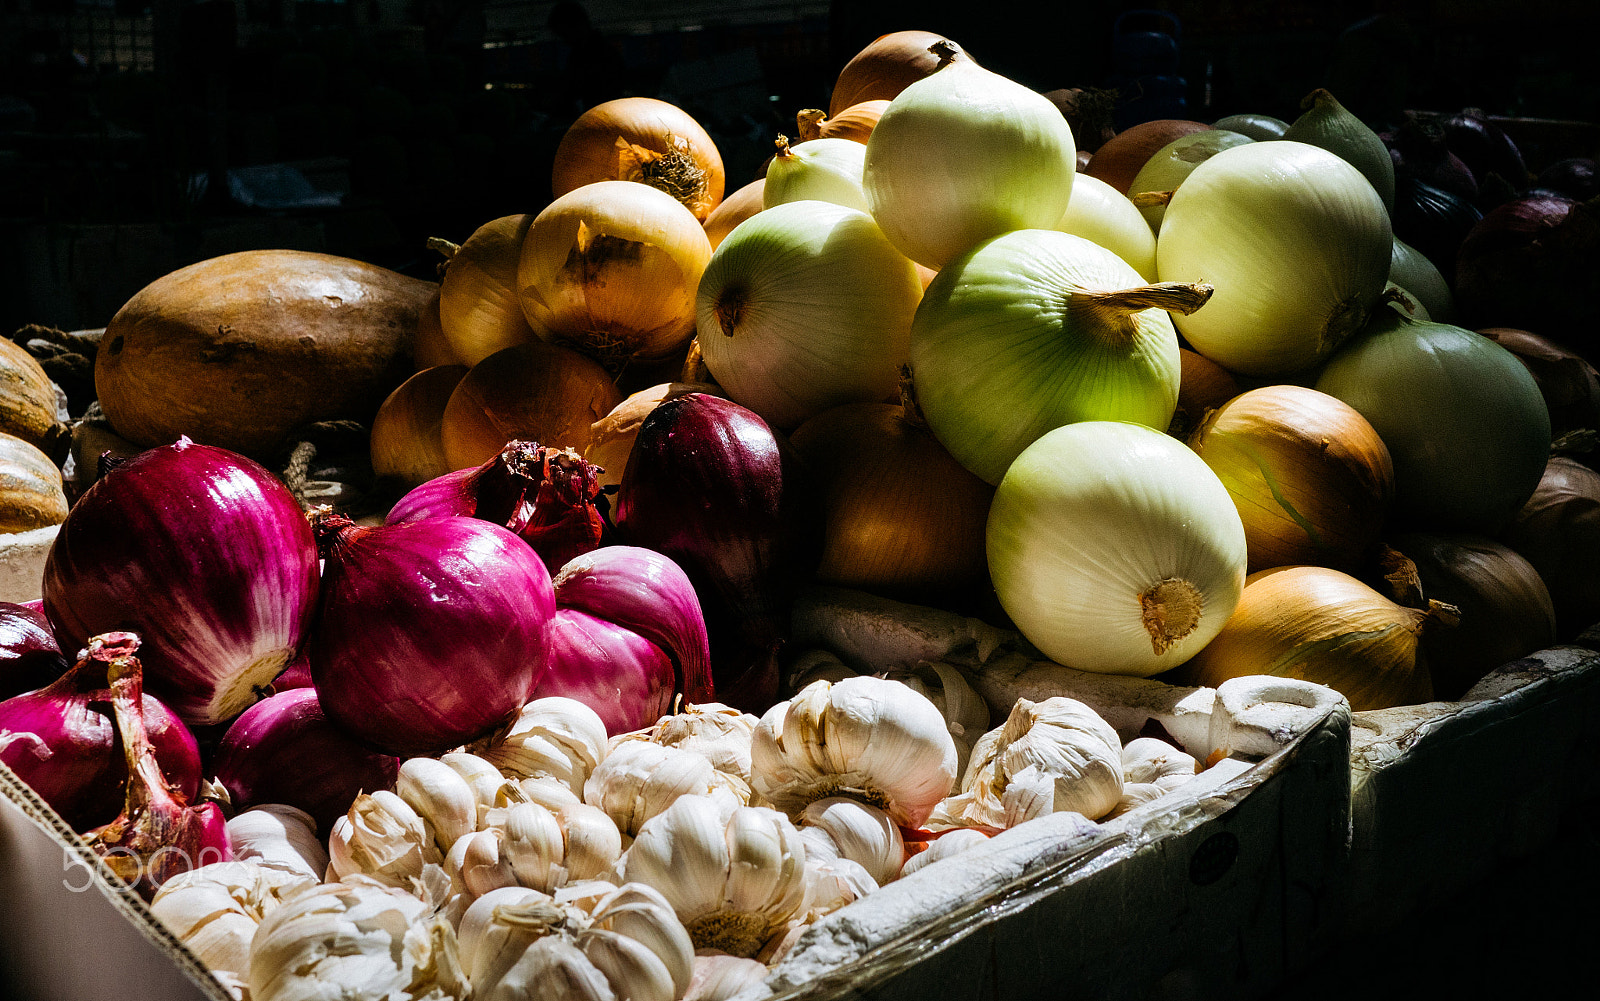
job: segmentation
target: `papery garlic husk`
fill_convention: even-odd
[[[719,950],[696,950],[693,975],[682,1001],[725,1001],[764,980],[769,971],[767,965],[756,960],[732,956]]]
[[[980,736],[990,728],[990,709],[958,669],[948,663],[923,661],[914,666],[888,672],[885,677],[907,685],[933,702],[945,719],[957,750],[957,776],[963,774],[973,745]]]
[[[1137,783],[1131,782],[1124,785],[1122,795],[1116,807],[1102,819],[1110,820],[1164,797],[1171,791],[1153,783]]]
[[[553,777],[540,777],[515,780],[502,787],[496,806],[508,806],[518,802],[534,802],[554,810],[570,805],[583,803],[581,788],[575,791],[564,782]]]
[[[443,860],[421,817],[395,793],[385,791],[359,795],[345,816],[335,822],[329,841],[329,872],[335,881],[362,874],[390,886],[406,888],[412,880],[421,878],[423,866],[428,863],[440,864]]]
[[[908,858],[902,867],[900,875],[903,878],[932,863],[958,854],[987,842],[989,838],[987,834],[972,828],[958,828],[928,842],[927,848]]]
[[[755,794],[795,817],[812,801],[836,795],[846,795],[883,808],[898,825],[917,827],[950,790],[956,775],[957,750],[943,716],[931,701],[900,682],[860,675],[835,683],[815,681],[790,700],[773,705],[757,725],[752,742],[752,781]]]
[[[817,649],[801,652],[790,664],[784,691],[798,692],[813,682],[823,680],[834,683],[856,676],[861,673],[844,664],[832,651]]]
[[[806,902],[792,923],[808,924],[876,891],[881,884],[863,865],[848,858],[837,857],[832,859],[807,859],[808,885]]]
[[[497,766],[506,776],[516,778],[555,778],[581,797],[586,779],[608,751],[607,731],[601,717],[584,703],[566,697],[545,697],[528,702],[507,732],[474,745],[477,753]]]
[[[462,837],[477,830],[477,801],[473,788],[458,770],[440,760],[426,757],[413,757],[401,762],[394,791],[424,820],[428,833],[441,853],[445,853]]]
[[[710,762],[718,774],[714,777],[748,805],[750,799],[751,743],[758,717],[720,703],[684,705],[680,712],[663,717],[649,728],[613,738],[610,745],[614,748],[625,742],[642,740],[699,754]]]
[[[1122,750],[1124,785],[1153,784],[1166,791],[1171,791],[1186,783],[1200,771],[1200,761],[1166,741],[1148,737],[1140,737],[1128,743]]]
[[[1048,812],[1075,811],[1092,820],[1109,814],[1121,798],[1123,782],[1121,743],[1114,729],[1088,706],[1073,699],[1057,696],[1037,702],[1019,698],[1004,725],[984,735],[976,744],[959,793],[945,806],[963,825],[1008,827]]]
[[[251,943],[249,984],[252,1001],[386,1001],[403,998],[434,1001],[466,998],[469,989],[461,977],[455,934],[447,922],[430,914],[429,905],[411,893],[356,875],[345,880],[311,887],[287,900],[264,918]]]
[[[695,753],[650,742],[628,742],[618,746],[590,775],[583,788],[584,801],[605,811],[625,835],[636,836],[644,823],[665,810],[680,796],[707,794],[719,785],[715,770],[707,759]]]
[[[320,883],[329,866],[329,856],[316,832],[314,818],[299,808],[282,804],[264,804],[238,814],[227,822],[226,828],[234,858],[267,868],[303,874]]]
[[[766,808],[742,806],[724,789],[713,794],[682,796],[659,815],[646,822],[620,863],[625,880],[642,882],[659,891],[672,906],[697,948],[714,948],[739,956],[753,956],[803,906],[807,894],[806,847],[794,825],[780,812]]]
[[[241,981],[248,975],[251,940],[261,920],[294,894],[319,882],[316,877],[241,861],[214,863],[174,875],[156,892],[151,904],[152,914],[214,974],[226,974],[233,982]]]
[[[825,830],[837,848],[838,856],[861,864],[879,886],[896,879],[905,860],[904,840],[899,828],[884,811],[852,799],[841,797],[831,797],[809,803],[800,816],[802,829],[809,826]]]
[[[440,761],[457,772],[471,790],[477,809],[472,829],[481,829],[484,825],[486,812],[497,805],[501,790],[508,780],[494,763],[474,753],[456,750],[440,756]]]

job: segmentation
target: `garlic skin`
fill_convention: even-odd
[[[394,792],[423,819],[429,835],[440,852],[445,853],[463,836],[476,830],[478,820],[476,795],[473,788],[459,770],[440,760],[426,757],[414,757],[401,762]]]
[[[1010,827],[1050,812],[1075,811],[1092,820],[1104,817],[1118,805],[1123,787],[1122,748],[1115,730],[1087,705],[1059,695],[1036,703],[1019,698],[1005,724],[981,737],[975,745],[959,794],[946,801],[941,812],[961,826]]]
[[[317,877],[243,861],[215,863],[174,875],[163,883],[151,902],[151,910],[155,917],[238,996],[249,970],[250,944],[260,922],[286,899],[318,883]]]
[[[902,867],[900,875],[904,878],[924,867],[945,858],[952,857],[987,842],[989,838],[984,832],[969,828],[959,828],[930,841],[927,848],[909,858]]]
[[[693,977],[681,1001],[727,1001],[746,989],[762,982],[769,971],[766,964],[755,960],[732,956],[717,950],[697,950],[694,957]]]
[[[581,797],[586,780],[608,751],[607,731],[599,714],[582,702],[564,697],[545,697],[528,702],[506,733],[474,745],[474,750],[511,778],[553,778]]]
[[[957,776],[964,773],[973,745],[980,736],[990,728],[990,709],[958,669],[950,664],[934,661],[923,661],[912,667],[889,671],[885,677],[903,683],[932,701],[945,719],[958,751]]]
[[[1126,813],[1162,798],[1170,791],[1152,783],[1129,782],[1124,785],[1122,795],[1116,807],[1102,819],[1108,820],[1117,818]]]
[[[761,717],[752,739],[752,787],[760,798],[796,818],[810,802],[836,795],[848,796],[882,808],[898,825],[916,828],[950,791],[956,777],[957,750],[944,718],[929,699],[900,682],[860,675],[834,683],[822,680],[809,684],[791,700],[775,704]]]
[[[458,956],[455,932],[446,921],[430,914],[428,904],[406,892],[359,876],[311,887],[284,902],[263,919],[251,943],[249,983],[251,1001],[402,1001],[443,1001],[468,997],[469,991]]]
[[[316,832],[314,819],[302,809],[282,804],[264,804],[238,814],[227,822],[226,827],[234,859],[252,862],[261,867],[302,874],[319,883],[329,867],[329,856]]]
[[[755,955],[803,906],[808,890],[805,842],[785,815],[769,808],[741,806],[733,795],[722,789],[713,794],[681,796],[660,814],[645,823],[619,863],[626,882],[641,882],[659,891],[687,929],[696,948],[714,948],[743,958]]]
[[[696,753],[710,761],[717,774],[715,778],[748,805],[751,793],[751,744],[758,717],[719,703],[685,705],[680,712],[663,717],[651,727],[613,738],[611,745],[613,750],[624,743],[643,740]]]
[[[1196,776],[1201,769],[1197,759],[1169,743],[1155,738],[1142,737],[1132,740],[1123,748],[1122,757],[1125,784],[1153,784],[1165,791],[1172,791]]]
[[[362,874],[392,887],[405,888],[422,876],[424,864],[439,864],[442,859],[420,816],[396,794],[384,791],[358,796],[345,816],[335,822],[329,841],[329,873],[335,881]]]
[[[838,857],[856,862],[866,870],[877,885],[881,886],[897,878],[905,859],[905,845],[900,829],[883,810],[843,797],[830,797],[807,805],[801,816],[801,829],[818,828],[826,832],[836,848]]]
[[[590,775],[583,788],[583,801],[606,812],[625,836],[634,837],[649,819],[661,813],[681,796],[709,794],[718,784],[715,770],[707,759],[695,753],[650,742],[621,743]]]

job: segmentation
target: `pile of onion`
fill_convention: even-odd
[[[639,182],[661,190],[689,209],[697,221],[703,221],[723,198],[725,180],[724,163],[712,139],[694,118],[674,104],[648,97],[631,97],[608,101],[587,110],[564,133],[552,163],[552,194],[558,198],[587,184],[610,180]]]

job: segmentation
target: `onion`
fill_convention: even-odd
[[[1600,372],[1586,359],[1549,339],[1517,328],[1483,328],[1479,332],[1513,353],[1529,371],[1539,388],[1550,415],[1552,436],[1556,438],[1576,430],[1600,430]]]
[[[1191,450],[1163,433],[1130,423],[1088,421],[1061,427],[1041,437],[1015,460],[997,489],[986,525],[988,565],[1000,603],[1025,637],[1051,659],[1072,668],[1098,673],[1149,676],[1183,663],[1220,631],[1238,599],[1245,575],[1246,543],[1238,513],[1224,486]]]
[[[720,388],[709,382],[674,382],[659,384],[630,395],[592,426],[590,442],[585,452],[585,458],[596,467],[599,483],[602,489],[620,484],[627,460],[643,420],[657,406],[666,400],[694,392],[722,395]]]
[[[1166,206],[1172,194],[1197,166],[1221,150],[1255,141],[1239,133],[1212,128],[1183,135],[1164,146],[1149,157],[1129,184],[1128,195],[1152,230],[1158,234]]]
[[[1442,126],[1434,119],[1410,115],[1391,135],[1387,142],[1397,178],[1408,178],[1423,182],[1469,202],[1479,196],[1478,181],[1469,167],[1449,149]]]
[[[545,635],[555,608],[550,576],[543,563],[522,540],[505,528],[474,518],[448,517],[377,527],[357,526],[341,515],[319,517],[316,529],[325,564],[319,620],[307,643],[310,666],[323,709],[330,718],[373,747],[395,755],[437,754],[480,737],[515,716],[546,669]]]
[[[472,367],[450,396],[441,423],[441,438],[449,467],[456,470],[483,465],[512,440],[530,440],[582,452],[587,446],[592,424],[615,407],[622,397],[601,365],[570,348],[539,341],[504,349]]]
[[[58,646],[48,621],[40,610],[9,602],[0,602],[0,700],[47,686],[64,674],[69,665]]]
[[[1111,251],[1131,266],[1148,282],[1156,281],[1156,240],[1151,228],[1128,198],[1098,179],[1084,175],[1075,179],[1072,197],[1062,218],[1053,228],[1091,241]]]
[[[1346,162],[1325,150],[1302,143],[1283,140],[1245,144],[1218,152],[1193,171],[1168,204],[1156,250],[1160,280],[1212,283],[1218,291],[1204,310],[1174,318],[1178,329],[1196,350],[1234,372],[1255,375],[1282,375],[1313,367],[1363,325],[1381,297],[1388,274],[1392,235],[1383,204],[1365,178]]]
[[[853,56],[842,69],[832,89],[828,113],[830,117],[839,115],[849,108],[871,100],[891,101],[910,84],[935,72],[948,60],[971,63],[971,57],[954,42],[938,34],[920,30],[901,30],[880,36]]]
[[[326,717],[313,688],[295,688],[274,695],[255,704],[232,723],[217,746],[211,767],[216,780],[227,789],[235,813],[266,804],[283,804],[303,810],[315,820],[318,830],[326,833],[360,793],[394,789],[399,766],[398,758],[371,750]]]
[[[1591,157],[1570,157],[1553,162],[1538,173],[1535,184],[1538,189],[1555,192],[1578,201],[1585,201],[1600,194],[1600,165]]]
[[[820,109],[808,109],[800,111],[797,115],[798,142],[807,142],[820,138],[838,138],[847,139],[864,145],[889,103],[889,99],[874,99],[858,103],[844,109],[836,115],[828,116]]]
[[[934,437],[916,407],[906,379],[901,404],[859,403],[833,408],[807,420],[792,434],[791,443],[812,471],[823,506],[824,540],[816,577],[821,582],[898,595],[922,602],[966,594],[974,586],[987,584],[983,532],[993,488],[963,468]]]
[[[1316,388],[1349,404],[1371,423],[1389,449],[1395,470],[1395,512],[1423,530],[1496,533],[1539,483],[1550,444],[1550,419],[1533,378],[1511,353],[1485,337],[1455,326],[1411,320],[1390,309],[1373,322],[1360,339],[1332,358],[1317,381]]]
[[[1600,293],[1600,210],[1560,196],[1529,194],[1496,207],[1475,224],[1461,241],[1454,271],[1456,296],[1461,316],[1474,327],[1509,326],[1532,330],[1563,343],[1592,360],[1600,359],[1600,340],[1593,332],[1592,302]]]
[[[862,184],[866,148],[865,144],[842,138],[814,139],[791,148],[786,137],[780,135],[776,143],[777,152],[768,167],[763,190],[763,207],[769,209],[778,204],[809,199],[825,201],[866,212],[868,207]]]
[[[1428,258],[1395,236],[1392,244],[1389,280],[1422,303],[1430,318],[1438,322],[1450,322],[1454,311],[1454,298],[1448,282]]]
[[[636,633],[664,651],[672,663],[677,679],[675,689],[690,704],[702,704],[715,700],[706,626],[694,586],[677,562],[654,550],[615,544],[574,559],[561,568],[553,584],[559,608],[584,612]]]
[[[1134,178],[1149,159],[1164,147],[1181,136],[1213,128],[1197,121],[1178,119],[1158,119],[1132,125],[1109,139],[1095,152],[1084,172],[1105,182],[1121,193],[1128,194]]]
[[[1428,258],[1442,274],[1454,274],[1456,257],[1463,241],[1482,216],[1481,212],[1468,200],[1410,176],[1401,176],[1396,183],[1396,199],[1393,214],[1393,233]]]
[[[708,216],[703,225],[711,247],[715,250],[727,236],[739,223],[761,211],[763,207],[765,178],[758,178],[740,188],[728,197]]]
[[[1460,622],[1455,628],[1424,631],[1421,645],[1429,663],[1435,699],[1454,701],[1491,670],[1557,642],[1555,612],[1548,589],[1532,565],[1512,549],[1485,536],[1410,534],[1393,537],[1388,544],[1412,562],[1425,597],[1452,605],[1460,611]]]
[[[188,723],[212,724],[236,717],[281,672],[305,637],[315,610],[318,588],[317,554],[305,515],[289,490],[258,463],[234,453],[180,438],[176,444],[149,449],[109,470],[77,499],[50,549],[42,583],[45,613],[64,649],[78,649],[92,636],[118,627],[138,631],[145,641],[142,660],[149,689]]]
[[[670,197],[653,188],[624,181],[602,181],[568,192],[544,208],[534,219],[523,243],[516,284],[524,312],[534,327],[549,331],[549,338],[569,344],[615,370],[630,362],[648,363],[665,359],[684,348],[694,331],[693,296],[712,249],[700,220]]]
[[[1315,145],[1334,153],[1359,170],[1368,180],[1381,198],[1386,209],[1393,210],[1395,187],[1394,163],[1386,146],[1376,133],[1350,112],[1325,88],[1317,88],[1301,102],[1302,113],[1290,126],[1281,138]]]
[[[419,370],[444,365],[461,364],[444,334],[440,312],[440,294],[436,289],[419,313],[416,335],[413,344],[414,366]]]
[[[1334,569],[1314,566],[1294,566],[1257,571],[1246,580],[1243,594],[1224,628],[1183,668],[1183,682],[1212,688],[1231,678],[1262,674],[1300,679],[1332,687],[1346,697],[1355,712],[1428,702],[1432,697],[1432,684],[1419,642],[1425,629],[1454,625],[1456,610],[1435,600],[1425,612],[1396,604],[1355,578]]]
[[[672,662],[659,647],[630,630],[586,613],[559,608],[551,622],[548,638],[549,667],[533,693],[534,698],[558,696],[575,699],[594,709],[604,722],[610,737],[640,729],[671,713],[675,686]]]
[[[1249,570],[1305,563],[1355,571],[1375,548],[1394,494],[1394,471],[1387,448],[1372,427],[1356,410],[1327,394],[1299,386],[1275,384],[1239,394],[1211,413],[1189,439],[1189,444],[1221,480],[1238,508],[1247,541]]]
[[[1212,128],[1237,132],[1257,141],[1263,141],[1283,138],[1289,127],[1288,123],[1274,117],[1257,113],[1242,113],[1223,117],[1213,122]]]
[[[1036,92],[969,62],[949,61],[939,71],[906,87],[889,105],[867,143],[863,187],[874,218],[892,243],[913,261],[937,269],[987,238],[1015,229],[1053,227],[1066,211],[1075,173],[1075,146],[1069,126],[1051,103]]]
[[[1559,638],[1569,640],[1600,621],[1600,577],[1594,570],[1600,563],[1600,473],[1565,456],[1550,458],[1539,484],[1500,537],[1503,541],[1532,564],[1549,590],[1554,604]]]
[[[1073,133],[1080,163],[1086,163],[1088,158],[1115,134],[1113,117],[1117,96],[1116,90],[1090,87],[1054,89],[1043,93],[1062,113]]]
[[[1204,419],[1209,412],[1219,407],[1240,393],[1240,386],[1232,374],[1204,356],[1186,348],[1180,348],[1180,381],[1177,405],[1167,433],[1184,440]]]
[[[370,434],[372,467],[375,474],[409,485],[417,485],[451,470],[444,452],[441,430],[444,411],[451,394],[468,371],[467,365],[451,364],[424,369],[414,374],[393,391],[380,407],[373,421]]]
[[[124,749],[114,719],[107,675],[109,655],[92,648],[81,654],[76,665],[47,686],[0,702],[0,759],[75,830],[83,831],[105,823],[116,817],[128,776]],[[142,697],[146,732],[167,783],[190,800],[197,796],[202,776],[200,753],[193,734],[161,701],[146,693]]]
[[[1209,286],[1149,285],[1116,255],[1083,239],[1055,231],[1033,230],[1010,233],[988,242],[940,272],[926,291],[912,326],[911,356],[918,401],[934,434],[961,464],[989,483],[997,484],[1016,455],[1048,430],[1079,420],[1128,420],[1164,430],[1172,418],[1179,388],[1178,339],[1166,310],[1187,311],[1200,308],[1210,294]]]
[[[584,112],[564,133],[552,162],[552,193],[557,199],[587,184],[609,180],[641,182],[667,193],[690,210],[697,220],[702,222],[723,198],[725,178],[723,161],[712,139],[695,119],[674,104],[648,97],[629,97],[605,102]]]
[[[440,322],[453,356],[468,367],[502,348],[534,340],[538,335],[525,314],[518,295],[517,275],[522,246],[535,217],[529,213],[503,216],[479,226],[449,258],[440,286]]]
[[[384,521],[390,525],[433,518],[459,516],[479,518],[507,528],[527,542],[547,566],[559,567],[574,557],[599,548],[604,522],[596,504],[600,489],[595,467],[571,450],[547,448],[529,441],[512,441],[483,466],[452,472],[416,487],[397,502]]]
[[[788,633],[789,611],[796,586],[814,569],[819,526],[814,500],[795,455],[753,411],[718,397],[693,392],[662,403],[644,418],[616,498],[616,523],[622,540],[663,553],[678,564],[694,584],[711,640],[714,681],[719,700],[747,712],[765,708],[776,698],[778,681],[777,650]]]
[[[743,224],[717,249],[701,283],[697,299],[698,341],[708,371],[730,398],[778,428],[792,428],[816,413],[844,403],[887,399],[896,391],[899,367],[906,362],[910,326],[923,290],[913,266],[890,242],[868,214],[828,202],[810,200],[774,205]]]
[[[1492,173],[1500,176],[1515,190],[1527,185],[1529,177],[1521,152],[1507,134],[1482,109],[1466,108],[1445,118],[1441,123],[1448,146],[1473,172],[1480,182]]]

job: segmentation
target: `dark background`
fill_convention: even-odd
[[[545,205],[551,156],[564,129],[585,107],[611,97],[647,94],[678,102],[712,132],[727,164],[729,192],[747,181],[801,108],[826,107],[832,83],[848,58],[880,33],[916,26],[960,41],[981,63],[1037,89],[1120,85],[1127,103],[1118,116],[1214,118],[1248,110],[1293,120],[1302,96],[1323,85],[1377,129],[1408,108],[1449,112],[1473,105],[1499,116],[1587,123],[1600,120],[1592,43],[1600,4],[1543,0],[1447,0],[1363,3],[1298,0],[1188,0],[1156,5],[1168,15],[1128,13],[1136,4],[895,2],[715,3],[591,0],[589,32],[552,30],[553,3],[452,0],[0,0],[0,332],[31,322],[68,330],[100,327],[135,290],[178,266],[233,250],[273,246],[328,251],[432,278],[439,258],[424,245],[430,235],[461,241],[483,222]],[[1174,35],[1178,48],[1161,81],[1127,84],[1125,38],[1143,28]],[[1574,135],[1565,125],[1539,135]]]

